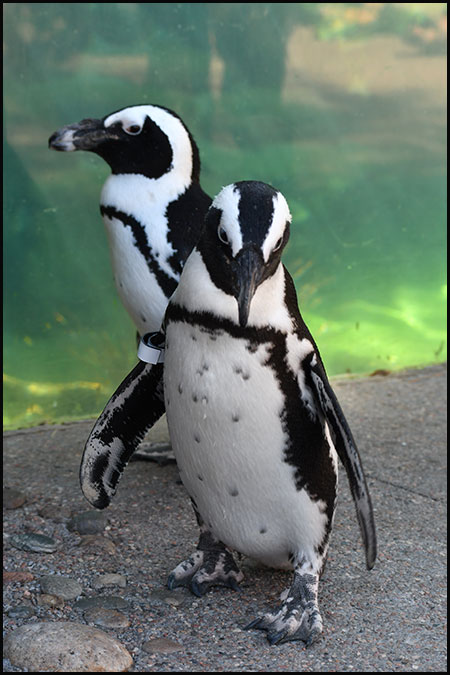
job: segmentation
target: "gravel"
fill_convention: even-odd
[[[90,624],[100,620],[100,632],[118,641],[132,658],[131,672],[167,671],[206,672],[277,672],[286,671],[327,672],[446,672],[446,367],[442,365],[367,378],[333,380],[333,385],[352,428],[361,453],[374,505],[380,552],[374,569],[368,573],[345,473],[341,468],[340,493],[327,566],[318,591],[324,626],[323,638],[306,650],[301,642],[270,647],[262,632],[242,630],[253,619],[277,606],[279,595],[289,583],[289,573],[263,568],[246,559],[240,562],[245,575],[241,593],[219,588],[198,599],[182,588],[169,592],[165,585],[170,570],[192,553],[198,539],[195,518],[175,465],[138,461],[129,464],[99,532],[83,535],[67,527],[69,519],[86,513],[89,506],[79,490],[78,472],[83,446],[92,427],[92,421],[4,433],[4,481],[17,506],[4,508],[4,635],[20,637],[20,628],[55,623],[58,630],[73,624],[95,630]],[[57,600],[52,605],[42,601],[41,578],[51,575],[73,580],[83,591],[76,599],[47,594]],[[57,549],[26,550],[13,545],[25,535],[52,539]],[[145,441],[167,443],[165,426],[162,422]],[[15,665],[4,659],[5,672],[25,672],[26,662]],[[22,644],[31,648],[31,638],[21,637]],[[105,578],[127,583],[102,584]]]

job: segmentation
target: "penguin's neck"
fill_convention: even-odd
[[[150,215],[157,212],[164,216],[168,205],[186,191],[191,182],[191,173],[184,167],[180,167],[176,170],[173,168],[168,172],[158,178],[148,178],[140,174],[111,174],[104,184],[101,193],[100,204],[105,207],[112,207],[117,210],[133,216],[143,224],[147,224]]]
[[[220,319],[227,319],[239,326],[237,300],[220,289],[213,283],[200,253],[195,248],[184,266],[179,285],[172,298],[173,302],[191,312],[206,312]],[[248,327],[265,328],[270,327],[285,333],[293,331],[293,322],[285,302],[285,270],[281,263],[274,274],[263,282],[257,289],[251,303],[248,321]]]

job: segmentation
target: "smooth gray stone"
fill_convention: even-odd
[[[33,533],[25,533],[11,536],[10,541],[11,545],[18,549],[30,552],[43,553],[54,553],[57,549],[57,544],[53,539],[44,535]]]
[[[51,575],[47,575],[40,578],[40,584],[42,593],[53,595],[57,596],[65,600],[69,600],[78,597],[83,591],[81,585],[75,580],[71,578],[53,574]]]

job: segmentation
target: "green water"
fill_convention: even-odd
[[[86,117],[100,117],[127,105],[149,102],[175,109],[190,128],[201,150],[203,188],[213,197],[226,183],[253,178],[271,183],[285,194],[293,215],[292,235],[284,260],[296,282],[301,310],[320,348],[329,375],[367,373],[435,363],[446,360],[445,79],[446,3],[5,3],[4,8],[4,422],[6,429],[96,416],[136,360],[134,328],[115,293],[105,235],[98,207],[100,188],[110,170],[95,154],[49,152],[46,139],[57,128]]]

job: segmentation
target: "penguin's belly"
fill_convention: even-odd
[[[226,332],[212,331],[180,322],[170,322],[167,327],[164,378],[167,416],[171,440],[182,480],[206,525],[227,546],[271,566],[290,567],[289,556],[300,552],[311,561],[317,560],[317,548],[323,540],[327,524],[324,501],[312,500],[305,489],[299,490],[295,487],[294,468],[283,460],[287,438],[282,422],[284,397],[272,368],[266,364],[269,355],[270,343],[253,346],[246,340],[230,337]]]
[[[109,240],[112,264],[116,286],[121,300],[141,334],[159,330],[166,308],[168,300],[148,266],[147,262],[137,247],[131,228],[125,225],[118,219],[105,216],[104,219]],[[177,282],[174,278],[174,290]]]

